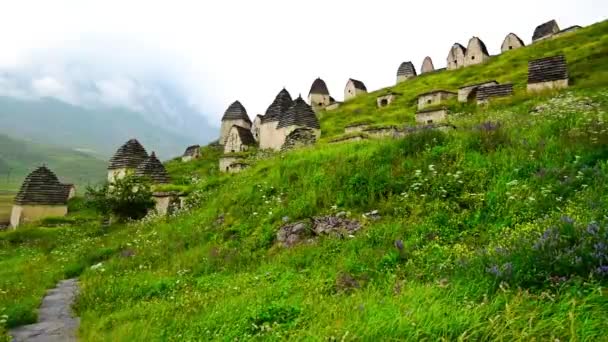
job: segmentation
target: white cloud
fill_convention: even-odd
[[[0,68],[7,70],[29,70],[37,77],[51,77],[65,87],[68,94],[78,88],[78,101],[94,102],[96,95],[101,103],[140,107],[142,94],[155,93],[147,84],[161,81],[180,91],[182,101],[195,105],[214,122],[218,121],[225,107],[235,99],[242,100],[251,116],[263,112],[279,90],[285,85],[294,97],[301,93],[306,97],[311,82],[318,76],[325,79],[333,95],[340,100],[347,78],[359,78],[372,90],[393,84],[397,67],[402,61],[411,60],[418,69],[424,57],[431,56],[436,67],[444,66],[448,49],[456,41],[465,44],[472,35],[481,37],[492,53],[497,53],[506,33],[514,32],[528,42],[536,25],[553,18],[563,27],[579,24],[587,25],[606,18],[608,1],[590,0],[571,1],[563,0],[513,0],[508,3],[483,0],[452,1],[336,0],[276,0],[172,1],[64,0],[48,1],[22,0],[3,3],[3,13],[11,13],[0,20]],[[175,111],[174,105],[160,99],[157,104]],[[99,85],[100,94],[89,90],[90,82]],[[0,82],[0,92],[6,93],[4,85]]]
[[[34,79],[31,83],[31,87],[35,94],[39,97],[54,97],[62,100],[68,102],[72,103],[73,99],[68,89],[58,81],[52,77],[47,76],[38,79]]]
[[[137,111],[142,111],[143,107],[138,102],[138,89],[136,84],[133,80],[122,77],[119,78],[107,79],[96,81],[95,84],[99,91],[99,101],[110,106],[122,106]]]

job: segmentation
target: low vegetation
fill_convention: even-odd
[[[416,92],[496,78],[522,85],[527,58],[566,52],[575,86],[566,91],[532,96],[523,94],[482,107],[454,105],[451,121],[458,129],[450,132],[426,130],[401,138],[333,144],[325,143],[255,161],[249,169],[237,175],[220,174],[216,164],[221,151],[207,146],[201,159],[187,164],[174,160],[166,165],[177,185],[190,188],[187,208],[165,219],[150,215],[139,221],[104,229],[94,222],[50,228],[36,227],[0,234],[0,308],[6,327],[32,322],[43,291],[63,277],[79,275],[83,287],[75,310],[81,317],[80,337],[84,340],[307,340],[598,340],[604,339],[608,306],[608,217],[608,132],[607,23],[602,23],[570,35],[503,55],[482,66],[424,76],[397,87],[403,93]],[[400,124],[414,117],[410,94],[372,117],[374,94],[347,102],[339,111],[325,113],[321,125],[328,138],[339,135],[348,122],[366,118],[377,124]],[[313,236],[288,249],[275,242],[280,227],[319,216],[344,217],[362,224],[355,233]],[[513,74],[497,74],[507,63],[513,63]]]

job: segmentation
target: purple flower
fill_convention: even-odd
[[[597,273],[602,276],[608,276],[608,265],[601,265],[596,269],[596,273]]]
[[[587,226],[586,231],[589,235],[597,235],[599,232],[599,226],[597,223],[593,222]]]
[[[394,242],[395,247],[400,251],[402,251],[404,247],[403,241],[399,239]]]
[[[495,250],[496,253],[499,254],[506,254],[507,250],[501,247],[496,247]]]
[[[487,272],[497,277],[499,277],[501,276],[501,272],[498,266],[497,265],[493,265],[493,266],[486,269]]]
[[[507,262],[509,263],[505,263],[502,267],[503,271],[505,275],[509,276],[513,273],[512,272],[513,267],[511,262]]]
[[[565,223],[566,224],[570,225],[574,224],[575,220],[568,216],[562,216],[561,221]]]

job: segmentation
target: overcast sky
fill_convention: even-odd
[[[216,125],[226,106],[238,98],[245,106],[251,117],[264,111],[279,90],[285,86],[295,98],[300,92],[305,97],[313,80],[322,76],[335,99],[342,100],[345,82],[350,77],[362,80],[371,91],[393,84],[400,62],[411,60],[418,70],[425,55],[431,56],[436,68],[444,67],[449,48],[455,41],[465,45],[471,36],[480,36],[492,54],[496,54],[505,35],[513,31],[529,44],[535,25],[555,18],[561,28],[576,25],[588,25],[608,18],[608,0],[516,0],[495,2],[487,0],[454,1],[324,0],[291,1],[287,0],[157,1],[69,0],[2,0],[2,19],[0,23],[0,68],[6,72],[25,70],[33,64],[41,64],[29,88],[43,95],[68,94],[65,78],[92,78],[111,102],[130,104],[133,77],[138,81],[163,78],[166,84],[177,84],[185,99],[196,105]],[[78,61],[83,65],[73,70],[68,67]],[[69,96],[74,96],[78,89],[69,89]]]

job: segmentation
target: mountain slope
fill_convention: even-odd
[[[62,182],[75,183],[82,192],[84,187],[87,183],[93,183],[101,181],[105,178],[106,162],[89,154],[64,148],[38,144],[33,142],[16,139],[0,134],[0,190],[17,190],[26,175],[39,165],[46,164],[55,172]]]
[[[608,60],[604,45],[594,44],[608,40],[608,21],[572,34],[499,57],[486,65],[425,76],[399,85],[401,101],[385,110],[374,109],[375,94],[366,95],[345,104],[338,112],[323,113],[322,130],[329,137],[339,135],[347,122],[368,118],[377,124],[400,124],[413,121],[415,92],[492,78],[519,83],[517,96],[482,106],[451,104],[451,122],[459,129],[451,131],[423,131],[401,138],[334,144],[321,142],[315,146],[250,161],[253,166],[240,174],[218,174],[215,152],[202,149],[209,157],[188,165],[174,159],[168,168],[177,181],[193,185],[188,210],[170,217],[150,217],[138,223],[102,230],[96,225],[58,230],[37,229],[0,235],[3,248],[1,302],[7,303],[8,327],[30,322],[45,288],[65,276],[78,275],[83,288],[76,309],[81,318],[80,337],[84,340],[371,340],[570,340],[593,341],[605,339],[608,273],[608,190],[608,80],[603,77]],[[523,93],[521,72],[532,54],[557,54],[568,50],[573,88],[537,95]],[[313,233],[314,218],[329,216],[334,223],[344,218],[361,223],[360,231],[342,229],[326,235]],[[301,242],[290,248],[281,247],[277,233],[288,224],[300,223]],[[23,281],[22,269],[39,270]],[[497,62],[512,57],[512,68]]]
[[[23,100],[7,97],[0,97],[0,132],[16,138],[26,139],[42,144],[47,144],[66,147],[70,149],[82,149],[109,158],[117,148],[130,138],[137,137],[147,149],[156,151],[163,159],[182,153],[186,146],[196,143],[200,143],[211,138],[205,132],[211,131],[202,117],[189,123],[192,127],[200,127],[200,137],[196,138],[191,135],[182,134],[159,125],[154,125],[148,122],[141,114],[118,108],[112,109],[91,109],[75,106],[53,99],[31,100]]]

